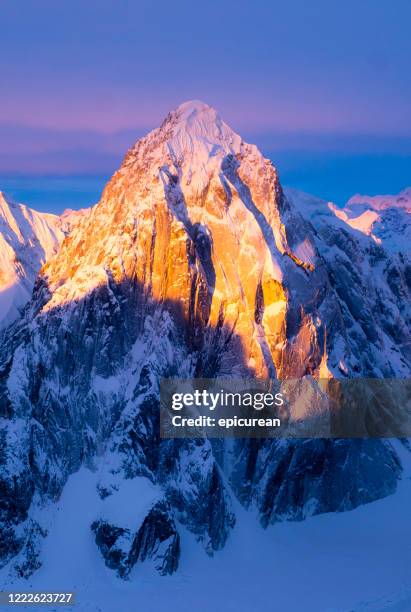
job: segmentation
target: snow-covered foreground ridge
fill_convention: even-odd
[[[408,612],[411,606],[410,566],[411,562],[409,507],[411,488],[411,454],[396,441],[395,447],[405,465],[404,476],[396,494],[349,512],[323,514],[298,522],[279,522],[266,531],[260,528],[254,509],[246,510],[235,502],[237,523],[224,549],[212,558],[206,555],[190,532],[180,525],[181,541],[181,554],[178,572],[170,577],[155,575],[149,562],[136,566],[127,581],[120,579],[102,563],[89,526],[100,512],[101,501],[96,490],[97,474],[83,468],[71,476],[60,499],[51,509],[48,518],[50,529],[43,548],[43,566],[28,579],[12,580],[7,576],[7,568],[0,570],[0,581],[4,588],[15,590],[45,591],[50,589],[76,592],[75,610],[82,612],[132,612],[137,608],[149,612],[212,612],[242,612],[274,610],[286,612]]]
[[[388,442],[373,440],[240,440],[210,443],[206,440],[159,440],[158,395],[160,377],[276,376],[281,377],[406,377],[410,370],[410,254],[406,244],[394,238],[408,222],[409,207],[398,206],[402,216],[387,216],[393,207],[379,208],[372,224],[358,219],[365,211],[350,204],[342,211],[325,202],[295,191],[283,192],[275,167],[220,119],[215,110],[200,102],[188,102],[168,115],[160,127],[137,142],[107,185],[100,200],[62,242],[57,254],[43,265],[24,315],[6,330],[0,352],[0,512],[0,558],[9,579],[48,571],[48,533],[52,533],[56,505],[79,470],[89,469],[93,476],[83,478],[86,522],[66,522],[74,538],[88,538],[93,564],[121,579],[138,580],[139,572],[179,573],[179,559],[184,559],[185,533],[211,556],[220,552],[243,525],[239,518],[245,508],[252,510],[256,531],[282,521],[301,520],[311,515],[349,510],[395,492],[403,469],[398,450]]]

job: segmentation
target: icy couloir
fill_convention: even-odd
[[[185,103],[168,115],[161,126],[136,143],[105,188],[101,200],[63,242],[58,254],[43,266],[24,318],[7,331],[0,360],[1,456],[0,478],[1,560],[21,575],[29,575],[41,562],[41,546],[48,529],[48,508],[59,498],[69,476],[84,464],[97,473],[100,504],[89,530],[107,565],[125,578],[139,562],[151,562],[162,574],[177,570],[180,546],[179,523],[189,529],[210,554],[222,547],[235,524],[233,494],[246,506],[256,506],[263,526],[278,520],[299,519],[314,513],[345,510],[394,492],[401,468],[391,445],[373,441],[242,441],[212,445],[206,440],[159,440],[158,392],[160,376],[313,377],[348,376],[402,376],[409,372],[409,273],[400,257],[393,258],[383,244],[352,227],[323,202],[285,196],[273,165],[225,124],[214,109],[198,101]]]

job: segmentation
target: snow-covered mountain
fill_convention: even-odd
[[[20,311],[30,298],[35,279],[42,264],[56,252],[58,247],[64,236],[61,227],[58,216],[37,212],[21,204],[15,203],[0,191],[0,327],[4,327],[13,321],[19,315]]]
[[[409,211],[411,208],[411,187],[408,187],[396,195],[384,195],[370,196],[358,194],[351,197],[346,204],[346,208],[354,210],[354,209],[363,210],[371,209],[377,211],[382,211],[391,208],[401,208]]]
[[[36,277],[42,265],[51,257],[56,254],[60,244],[66,235],[84,214],[84,211],[66,211],[60,216],[52,214],[38,212],[7,197],[4,193],[0,192],[0,331],[20,316],[22,309],[30,299]]]
[[[410,199],[405,195],[411,191],[406,190],[397,196],[379,196],[372,198],[365,196],[354,196],[342,209],[331,203],[293,189],[287,189],[287,198],[315,230],[315,240],[342,305],[347,328],[350,333],[350,343],[356,342],[358,354],[363,343],[363,361],[352,368],[347,367],[346,361],[342,359],[338,366],[341,373],[350,376],[357,374],[367,375],[369,360],[375,361],[370,352],[379,351],[379,359],[384,359],[393,366],[391,374],[386,368],[379,370],[374,368],[372,375],[378,377],[409,376],[409,365],[411,357],[410,339],[411,319],[410,299],[411,281],[411,210]],[[375,342],[375,335],[379,335],[379,341]]]
[[[356,195],[349,200],[343,210],[337,212],[351,227],[372,236],[375,241],[391,252],[396,253],[401,252],[405,256],[410,253],[411,235],[411,188],[407,188],[395,196],[376,196],[372,197]]]
[[[351,509],[394,492],[401,474],[401,461],[391,444],[374,440],[239,440],[211,445],[208,440],[159,440],[158,385],[161,377],[223,376],[266,377],[336,376],[403,377],[410,374],[410,300],[409,253],[386,247],[380,235],[353,227],[350,215],[320,200],[295,192],[283,193],[274,165],[224,123],[215,110],[199,101],[185,103],[167,116],[161,126],[137,142],[107,185],[100,201],[64,241],[59,252],[42,267],[24,318],[8,329],[0,353],[1,462],[0,466],[1,558],[10,575],[28,576],[40,566],[53,510],[70,476],[85,466],[95,474],[82,480],[92,489],[93,507],[87,511],[87,540],[104,564],[122,578],[129,577],[144,562],[163,574],[177,572],[184,532],[188,530],[210,555],[224,547],[235,528],[238,503],[254,510],[262,527],[284,520],[299,520],[313,514]]]

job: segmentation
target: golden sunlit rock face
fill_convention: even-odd
[[[152,298],[159,304],[167,304],[180,318],[182,327],[189,325],[194,348],[199,348],[195,341],[206,332],[224,328],[227,334],[235,334],[243,355],[221,367],[224,373],[247,370],[258,376],[287,376],[315,372],[321,361],[316,325],[311,314],[302,312],[303,304],[293,303],[288,287],[293,277],[303,288],[303,299],[317,300],[309,278],[315,273],[315,248],[303,226],[302,219],[291,212],[282,191],[275,168],[253,145],[247,144],[224,123],[213,109],[200,102],[190,102],[181,106],[167,117],[162,126],[136,143],[106,187],[100,202],[82,222],[77,232],[66,239],[59,255],[42,269],[52,295],[44,308],[49,309],[80,298],[98,286],[111,280],[116,283],[135,282],[147,299]],[[288,332],[291,309],[292,331]]]

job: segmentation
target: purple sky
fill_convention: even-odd
[[[170,109],[187,99],[199,98],[217,107],[224,119],[247,139],[255,142],[274,159],[288,151],[322,154],[411,156],[411,2],[407,0],[312,0],[247,0],[168,1],[82,0],[3,0],[0,5],[0,175],[111,174],[129,145],[150,128],[157,126]]]

